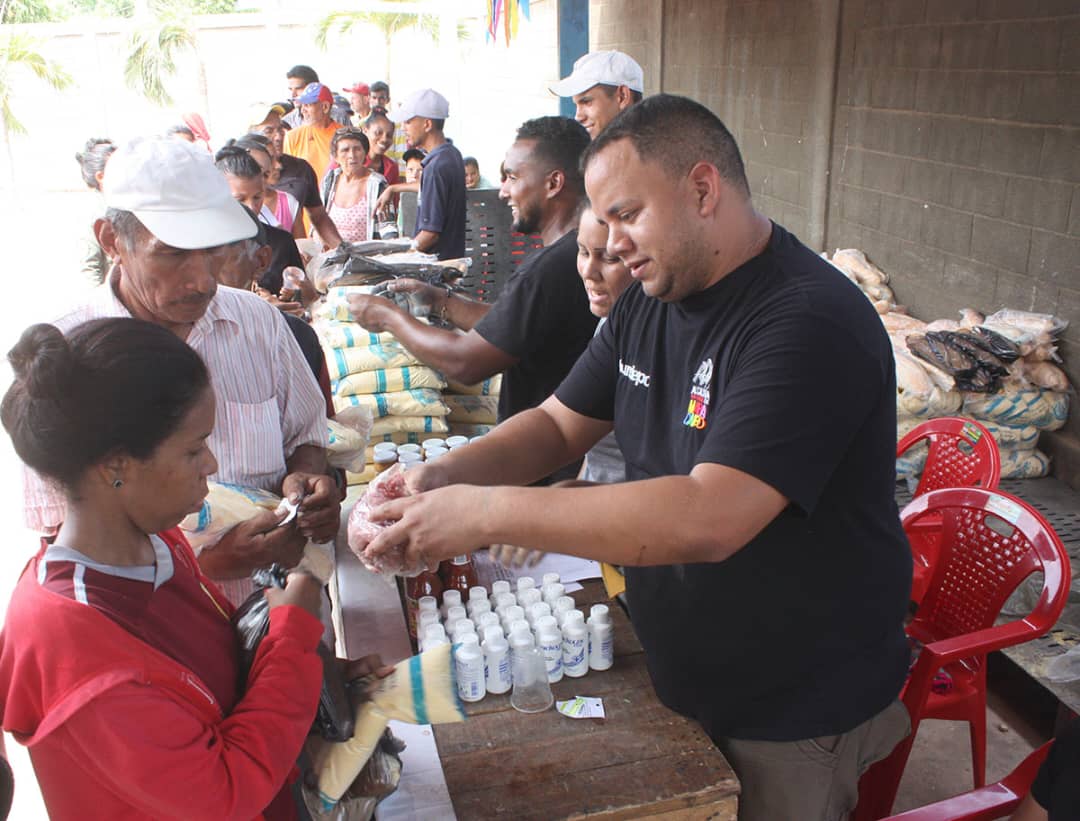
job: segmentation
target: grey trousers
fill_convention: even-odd
[[[910,731],[910,719],[905,707],[898,699],[876,715],[844,734],[784,742],[721,738],[718,745],[740,779],[739,821],[844,821],[857,803],[859,778],[869,766],[887,756]]]

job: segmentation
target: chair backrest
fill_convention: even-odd
[[[992,626],[1007,598],[1024,578],[1037,571],[1043,572],[1043,587],[1036,607],[1026,619],[1036,636],[1052,627],[1068,594],[1070,572],[1069,559],[1060,539],[1043,517],[1024,501],[1005,492],[974,488],[955,488],[934,491],[914,499],[900,515],[905,530],[917,530],[919,521],[931,516],[940,518],[941,535],[929,588],[907,632],[924,643],[963,635]],[[919,539],[912,539],[913,550],[918,550]]]
[[[929,446],[926,463],[914,495],[918,496],[930,491],[952,487],[971,487],[996,488],[1000,478],[1000,458],[996,442],[986,428],[974,420],[957,417],[942,417],[922,423],[912,430],[897,444],[897,457],[921,442],[927,441]]]

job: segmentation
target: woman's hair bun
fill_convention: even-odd
[[[8,358],[16,378],[24,384],[28,395],[35,399],[57,399],[69,392],[76,367],[72,350],[67,340],[58,328],[52,325],[41,323],[28,328],[8,354]]]

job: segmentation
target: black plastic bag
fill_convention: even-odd
[[[232,620],[238,639],[239,683],[241,691],[245,690],[248,676],[260,643],[267,633],[269,625],[269,607],[263,591],[268,587],[285,588],[287,572],[277,564],[255,571],[252,576],[257,588],[238,608]],[[320,640],[318,651],[323,663],[323,678],[318,709],[312,729],[327,741],[342,742],[352,737],[354,726],[354,715],[346,690],[342,666],[330,649]]]

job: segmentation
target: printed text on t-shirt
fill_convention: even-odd
[[[683,422],[685,426],[695,429],[702,430],[706,428],[708,411],[711,395],[709,388],[713,372],[713,361],[710,357],[702,362],[693,378],[687,412]]]
[[[650,375],[640,371],[632,365],[625,365],[620,357],[619,364],[619,370],[620,374],[630,380],[633,385],[648,388],[650,383]]]

